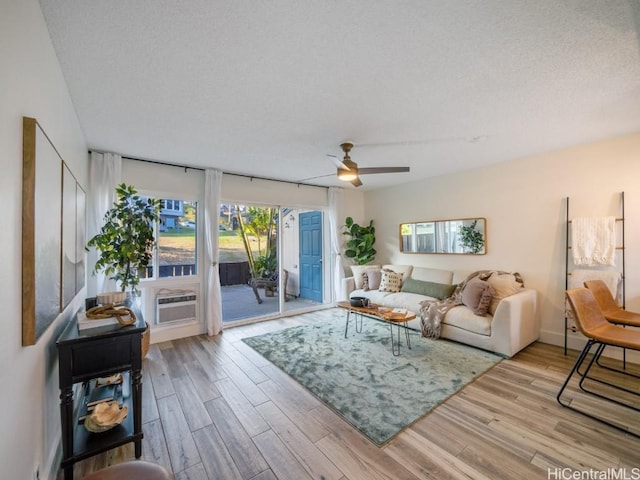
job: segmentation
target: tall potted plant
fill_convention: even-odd
[[[373,246],[375,242],[375,229],[373,225],[373,220],[370,221],[368,226],[361,226],[354,222],[352,217],[346,217],[344,226],[347,230],[342,233],[350,237],[346,245],[345,256],[354,260],[357,265],[363,265],[373,261],[377,252]]]
[[[122,183],[116,187],[117,200],[109,211],[104,215],[104,224],[99,233],[89,240],[87,246],[96,248],[99,253],[99,257],[94,267],[94,272],[104,271],[105,275],[117,282],[124,293],[129,288],[134,295],[139,294],[138,285],[140,281],[140,274],[151,262],[155,244],[154,223],[160,220],[160,200],[154,199],[145,199],[137,195],[136,189],[132,186]]]

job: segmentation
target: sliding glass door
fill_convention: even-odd
[[[288,312],[312,307],[323,304],[326,279],[323,257],[324,245],[323,212],[293,208],[235,204],[223,204],[220,211],[219,240],[220,251],[219,262],[223,308],[223,320],[226,324],[250,321],[259,318],[272,318]]]

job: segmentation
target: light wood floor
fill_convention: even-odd
[[[626,468],[627,475],[640,466],[640,440],[556,404],[555,396],[578,352],[565,357],[561,348],[537,343],[499,364],[381,448],[374,446],[332,411],[287,376],[241,342],[241,338],[344,314],[335,309],[225,330],[219,337],[200,336],[152,345],[145,363],[143,403],[143,458],[167,466],[179,480],[222,479],[284,480],[323,479],[329,480],[384,479],[400,480],[431,479],[549,479],[548,469],[595,470]],[[640,432],[640,414],[579,394],[575,386],[567,393],[574,401],[597,409],[603,416],[620,417]],[[131,444],[76,464],[75,479],[104,466],[134,458]],[[637,390],[640,382],[629,384]]]

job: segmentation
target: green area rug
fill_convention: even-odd
[[[375,320],[364,318],[362,333],[356,333],[353,319],[350,323],[348,338],[344,338],[345,312],[337,311],[325,321],[243,339],[245,343],[288,374],[334,410],[377,445],[384,445],[404,428],[411,424],[501,360],[500,356],[450,341],[425,339],[413,332],[411,336],[412,350],[407,349],[403,331],[401,337],[401,356],[394,357],[391,351],[389,326]],[[394,335],[397,342],[397,331],[394,326]]]

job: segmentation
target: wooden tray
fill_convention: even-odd
[[[389,320],[401,320],[407,318],[414,318],[415,314],[409,310],[405,310],[401,312],[397,312],[390,308],[386,307],[380,307],[378,310],[378,314],[379,316]]]

